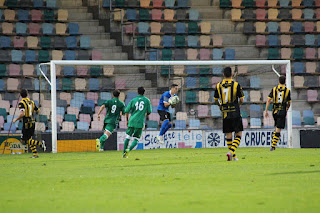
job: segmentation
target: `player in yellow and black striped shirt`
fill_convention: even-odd
[[[45,152],[46,148],[45,141],[37,141],[32,139],[35,129],[35,122],[33,118],[33,113],[35,112],[39,112],[39,110],[33,101],[28,98],[28,92],[26,89],[22,89],[20,93],[22,99],[19,103],[19,108],[20,112],[19,116],[15,119],[13,121],[14,124],[17,120],[23,119],[23,126],[22,133],[21,142],[29,145],[33,153],[32,159],[33,158],[37,158],[39,157],[37,153],[36,146],[37,145],[41,147]]]
[[[274,151],[277,143],[280,137],[281,128],[282,130],[283,128],[284,130],[287,111],[289,108],[291,104],[291,94],[290,89],[288,89],[285,85],[286,81],[286,77],[282,74],[279,78],[279,85],[273,88],[270,93],[266,104],[265,113],[265,118],[269,117],[268,110],[268,109],[272,101],[273,103],[273,117],[275,122],[275,126],[276,128],[274,133],[273,131],[273,135],[272,146],[269,151]]]
[[[243,103],[244,98],[244,94],[242,89],[238,82],[235,82],[232,78],[232,71],[230,67],[226,67],[223,72],[224,78],[223,82],[218,83],[215,91],[214,98],[217,105],[219,105],[221,112],[222,110],[223,122],[223,131],[226,135],[227,140],[227,144],[230,151],[227,153],[228,161],[234,160],[237,161],[238,159],[235,154],[236,149],[240,144],[243,129],[242,118],[240,113],[240,109],[239,105]],[[232,134],[234,131],[236,136],[232,142]]]

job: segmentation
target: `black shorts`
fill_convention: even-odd
[[[160,115],[160,120],[163,121],[169,119],[167,120],[171,121],[171,117],[170,113],[166,111],[158,110],[158,114]]]
[[[273,115],[273,116],[275,123],[275,127],[280,129],[284,129],[285,127],[286,117],[284,116]]]
[[[32,138],[34,134],[35,129],[35,125],[34,124],[30,127],[32,128],[25,129],[27,128],[23,128],[22,131],[22,135],[21,139],[25,141],[25,142]]]
[[[240,117],[236,118],[226,119],[223,119],[223,133],[229,133],[233,132],[237,133],[241,131],[243,131],[243,129],[242,118]]]

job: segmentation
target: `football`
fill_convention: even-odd
[[[175,104],[179,103],[179,97],[177,96],[172,96],[171,98],[170,96],[169,102],[171,105],[175,105]]]

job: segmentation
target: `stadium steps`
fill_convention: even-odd
[[[98,20],[93,20],[93,14],[89,12],[87,7],[82,6],[82,0],[65,0],[60,2],[60,9],[67,9],[69,14],[69,19],[68,17],[69,22],[77,23],[79,26],[79,32],[84,36],[90,37],[91,41],[91,47],[102,52],[103,56],[102,60],[127,60],[128,58],[127,53],[122,52],[122,46],[116,46],[116,41],[110,38],[110,34],[106,32],[104,26],[100,26]]]

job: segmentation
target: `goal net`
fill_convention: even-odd
[[[170,108],[170,113],[173,120],[173,129],[207,129],[222,130],[222,119],[218,106],[214,104],[213,94],[216,86],[222,79],[222,72],[224,67],[228,66],[232,68],[235,80],[239,82],[245,93],[245,102],[241,107],[244,129],[274,129],[274,122],[272,116],[265,118],[263,114],[267,97],[274,86],[278,85],[278,74],[286,75],[287,88],[291,89],[291,83],[290,60],[281,60],[233,61],[54,61],[40,65],[41,78],[39,80],[39,101],[41,112],[37,127],[38,132],[46,139],[52,152],[95,151],[95,139],[100,137],[103,132],[103,121],[106,110],[102,111],[100,120],[98,120],[97,113],[101,105],[107,100],[112,99],[112,92],[116,89],[121,91],[119,99],[127,105],[137,94],[137,88],[142,86],[146,89],[145,96],[151,100],[152,106],[152,113],[146,118],[146,130],[159,130],[161,125],[157,109],[158,103],[162,93],[169,90],[170,85],[174,83],[178,85],[180,102],[175,109]],[[292,127],[291,108],[288,113],[285,135],[289,148],[291,143]],[[122,116],[116,131],[125,131],[127,127],[125,117]]]

